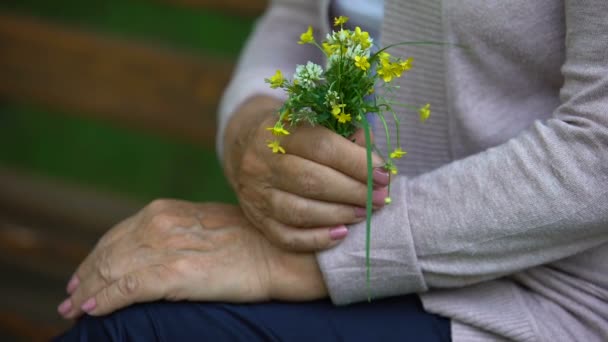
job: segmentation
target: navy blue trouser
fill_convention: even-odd
[[[414,295],[410,295],[365,303],[360,303],[342,307],[336,307],[326,300],[303,303],[274,302],[254,304],[195,303],[189,302],[158,302],[134,305],[104,317],[84,317],[70,330],[55,341],[415,341],[419,342],[432,341],[450,341],[450,325],[448,319],[424,311],[418,297]]]

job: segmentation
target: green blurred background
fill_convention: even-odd
[[[186,89],[184,97],[191,102],[183,107],[193,111],[180,117],[197,116],[199,104],[215,106],[219,86],[213,87],[200,80],[210,69],[208,80],[216,78],[225,83],[256,18],[264,8],[265,0],[228,0],[0,0],[0,340],[45,340],[70,326],[56,314],[56,305],[65,298],[65,285],[71,274],[99,237],[116,222],[151,200],[158,198],[176,198],[194,201],[215,201],[236,203],[235,195],[227,184],[210,140],[179,139],[179,132],[169,132],[162,124],[146,127],[146,115],[154,119],[154,104],[150,113],[131,117],[101,113],[75,112],[64,100],[79,96],[63,91],[66,78],[61,74],[58,82],[53,68],[57,65],[79,82],[89,83],[89,74],[76,74],[82,70],[103,70],[92,75],[100,79],[91,83],[106,88],[121,78],[123,67],[136,67],[126,78],[137,84],[151,79],[159,82],[142,92],[147,97],[166,85],[172,93],[162,103],[180,104],[182,97],[175,91]],[[152,56],[141,71],[136,60],[128,60],[123,64],[118,60],[140,55],[107,50],[111,63],[89,62],[86,57],[91,46],[116,46],[124,51],[137,51]],[[44,100],[46,85],[54,82],[56,91],[66,95],[63,100]],[[214,114],[201,108],[200,122],[215,128]],[[172,64],[161,77],[151,77],[149,67]],[[186,75],[166,76],[175,69],[199,72],[191,79]],[[167,120],[180,120],[179,108],[173,111],[172,107],[161,110],[169,112]],[[60,33],[80,37],[94,45],[83,44],[77,40],[63,39]],[[79,65],[74,68],[60,56],[78,59]],[[195,61],[182,69],[174,67],[182,60]],[[104,78],[103,67],[113,67],[112,77]],[[217,61],[215,65],[205,66],[204,60]],[[93,87],[89,94],[98,94],[98,88]],[[45,47],[58,53],[45,54]],[[129,83],[118,91],[130,90]],[[213,131],[201,129],[208,137]],[[189,92],[191,81],[194,87],[202,86]],[[191,117],[183,122],[196,122]],[[37,58],[21,58],[29,54]]]
[[[220,201],[235,202],[235,197],[227,185],[213,150],[176,142],[138,131],[119,128],[107,123],[83,118],[32,104],[18,104],[0,103],[0,164],[15,166],[53,177],[124,194],[145,201],[160,197],[172,197],[200,201]],[[144,41],[197,54],[211,55],[235,61],[255,19],[196,7],[183,7],[149,1],[119,0],[90,1],[72,0],[11,0],[0,2],[0,9],[35,16],[107,35]]]

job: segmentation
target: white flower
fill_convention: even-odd
[[[341,29],[341,30],[337,32],[337,39],[344,44],[347,44],[351,43],[350,37],[349,33],[345,30]]]
[[[356,44],[358,45],[348,47],[344,55],[347,58],[354,58],[355,56],[359,56],[369,58],[370,56],[370,49],[363,49],[360,44]]]
[[[340,98],[337,92],[332,90],[329,90],[326,94],[324,104],[330,107],[331,107],[337,104]]]
[[[317,86],[317,82],[322,80],[323,71],[322,67],[316,64],[309,61],[306,65],[298,65],[295,72],[294,76],[294,80],[301,86],[306,89],[311,89]]]

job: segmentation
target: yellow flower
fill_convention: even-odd
[[[282,86],[284,81],[284,78],[280,70],[276,70],[276,73],[271,77],[267,80],[270,84],[270,87],[274,89],[275,89]]]
[[[302,33],[300,37],[300,41],[298,41],[298,44],[304,44],[313,43],[314,41],[313,31],[312,26],[309,26],[306,32]]]
[[[354,31],[353,34],[352,39],[356,42],[360,44],[363,49],[368,49],[371,45],[369,34],[368,32],[364,31],[362,31],[360,27],[357,26]]]
[[[403,72],[411,68],[411,60],[409,59],[405,61],[398,63],[391,63],[388,59],[384,59],[383,60],[381,56],[381,66],[378,70],[378,75],[382,77],[385,83],[391,82],[393,78],[397,78],[401,77]]]
[[[279,122],[277,122],[274,127],[270,127],[266,128],[266,130],[271,131],[273,135],[277,136],[288,135],[291,133],[285,129],[284,128],[283,124],[282,124]]]
[[[399,63],[400,66],[402,71],[406,71],[410,70],[412,66],[413,58],[412,59],[411,57],[406,60]]]
[[[346,123],[351,121],[351,115],[343,112],[336,115],[336,119],[337,118],[339,123]]]
[[[402,148],[401,147],[397,147],[391,154],[390,152],[390,158],[397,159],[401,158],[403,155],[407,154],[407,152],[402,150]]]
[[[378,55],[379,59],[382,64],[385,64],[390,62],[390,59],[391,55],[389,53],[385,52],[380,52]]]
[[[272,140],[274,141],[268,140],[267,142],[267,146],[271,149],[273,153],[279,153],[279,152],[283,154],[285,153],[285,149],[284,148],[280,146],[280,144],[278,140]]]
[[[380,68],[378,69],[377,74],[382,77],[383,81],[387,83],[391,82],[394,76],[395,77],[399,77],[400,73],[396,70],[395,66],[396,65],[389,62],[385,63],[382,63]]]
[[[326,54],[329,56],[333,55],[339,48],[341,46],[338,44],[330,44],[326,42],[322,42],[322,47]]]
[[[345,24],[349,19],[348,17],[344,16],[340,16],[336,18],[334,18],[334,26],[337,26]]]
[[[388,164],[386,164],[385,167],[391,174],[396,175],[398,171],[397,167],[394,164],[390,163]]]
[[[344,111],[344,106],[345,108],[346,104],[334,104],[332,107],[332,113],[336,119],[338,115]]]
[[[420,108],[419,111],[419,117],[421,122],[422,122],[426,121],[429,117],[431,113],[430,108],[430,104],[427,103],[427,104]]]
[[[366,70],[371,66],[366,56],[355,56],[354,58],[355,62],[355,66],[356,66],[362,70]]]

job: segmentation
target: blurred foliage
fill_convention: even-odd
[[[95,187],[129,194],[140,199],[148,200],[159,197],[172,197],[205,201],[234,201],[234,196],[225,181],[214,152],[185,144],[164,141],[154,136],[118,128],[110,125],[78,118],[64,116],[53,112],[32,107],[4,105],[0,107],[0,159],[3,164],[16,165],[57,178],[61,178]]]
[[[17,105],[2,103],[0,107],[0,164],[18,166],[34,172],[111,191],[123,193],[146,201],[159,197],[173,197],[191,200],[235,202],[235,197],[224,179],[214,151],[166,140],[158,137],[96,121],[84,119],[32,105]],[[233,16],[226,14],[141,0],[107,0],[93,1],[71,0],[5,0],[0,3],[0,10],[38,16],[73,27],[115,36],[131,38],[187,51],[235,59],[253,24],[253,19]]]

